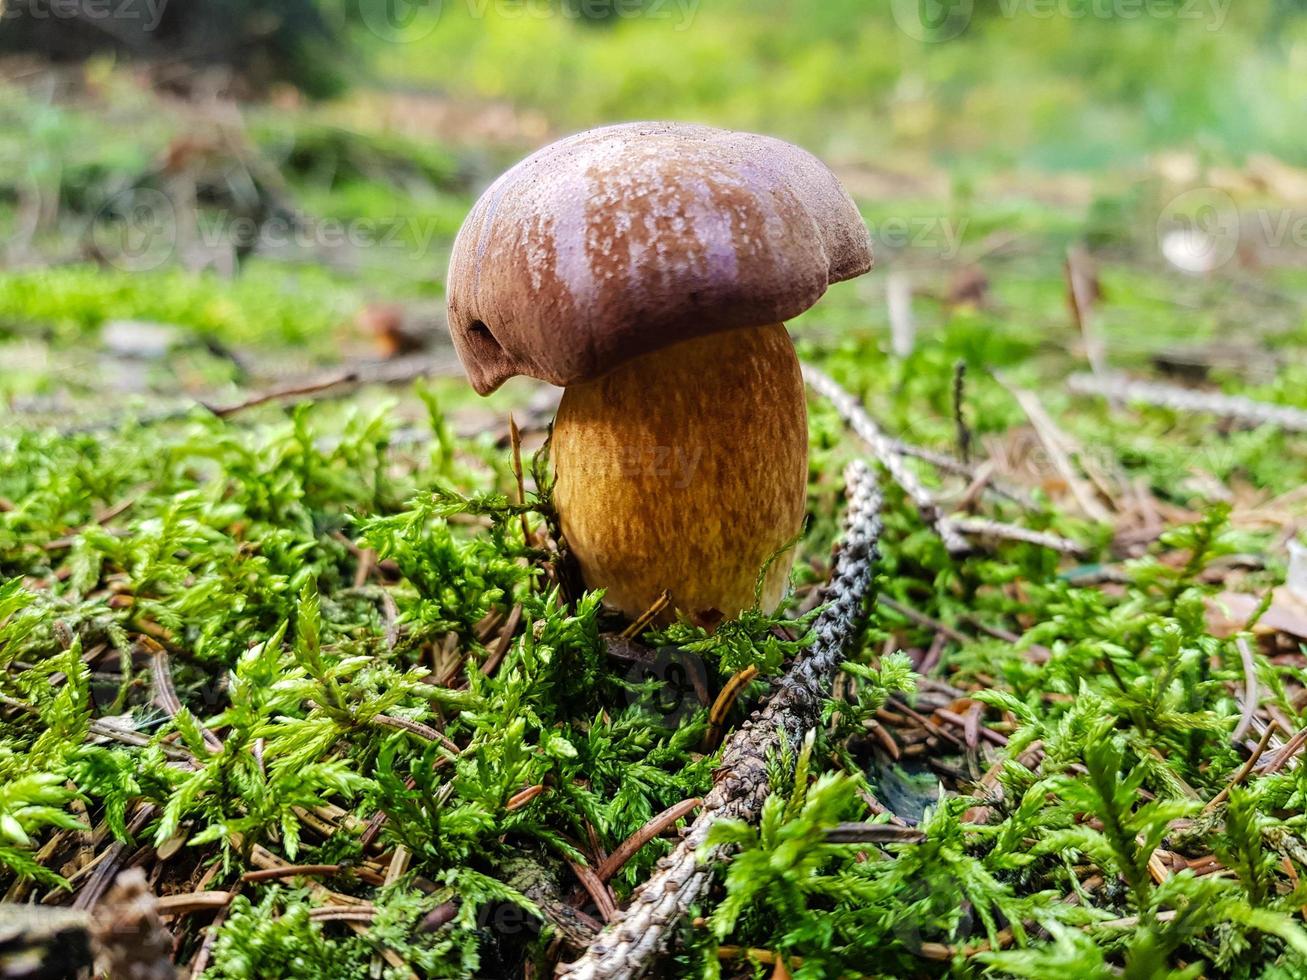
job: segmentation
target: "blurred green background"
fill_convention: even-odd
[[[832,164],[864,211],[876,242],[878,271],[833,293],[795,327],[818,343],[855,333],[887,347],[886,285],[895,269],[912,274],[909,292],[923,330],[979,315],[993,334],[1069,344],[1062,268],[1068,248],[1084,248],[1101,268],[1104,336],[1121,362],[1162,342],[1217,339],[1253,320],[1276,336],[1302,335],[1307,147],[1300,128],[1307,95],[1307,1],[1254,4],[1220,0],[824,0],[361,0],[260,4],[247,0],[109,0],[93,6],[22,0],[0,20],[0,353],[0,395],[22,412],[66,414],[101,394],[106,323],[143,319],[187,331],[162,370],[130,371],[119,386],[127,396],[209,392],[254,381],[262,370],[437,346],[443,342],[443,276],[449,242],[474,197],[512,160],[564,133],[614,120],[669,117],[769,132],[805,145]],[[1162,240],[1175,223],[1196,222],[1212,262],[1168,256]],[[1269,396],[1298,399],[1292,371],[1267,382]],[[224,356],[250,347],[282,350],[285,359]]]

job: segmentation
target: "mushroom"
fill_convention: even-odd
[[[783,322],[811,307],[831,283],[861,275],[872,266],[869,237],[855,205],[830,170],[808,152],[774,138],[679,123],[632,123],[590,130],[547,146],[508,170],[478,199],[454,242],[448,278],[448,321],[455,346],[473,387],[484,396],[518,373],[566,388],[556,414],[551,451],[556,477],[553,495],[566,541],[589,588],[604,588],[606,605],[634,618],[670,590],[673,609],[706,626],[754,607],[772,612],[784,593],[805,511],[807,468],[806,405],[799,362]]]

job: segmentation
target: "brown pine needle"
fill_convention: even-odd
[[[668,606],[671,600],[670,590],[664,590],[657,600],[638,618],[622,631],[621,636],[626,639],[633,639],[641,634]]]
[[[1276,728],[1276,724],[1273,720],[1267,726],[1258,744],[1248,759],[1228,784],[1204,807],[1203,812],[1209,812],[1224,801],[1229,795],[1233,788],[1241,783],[1252,770],[1264,752],[1270,741]]]
[[[502,661],[522,620],[523,611],[521,605],[517,604],[513,608],[499,636],[485,661],[481,665],[480,670],[483,675],[488,676],[492,674]]]
[[[457,754],[461,751],[458,745],[442,733],[426,724],[420,722],[379,714],[371,719],[374,724],[408,732],[430,742],[437,742],[453,753]]]
[[[156,907],[160,916],[182,915],[222,909],[229,904],[233,896],[230,891],[201,891],[193,893],[160,897],[156,901]]]
[[[594,902],[597,910],[605,923],[613,921],[617,914],[616,904],[607,886],[590,866],[568,858],[567,862],[581,884]]]
[[[706,752],[715,750],[723,735],[727,718],[740,694],[758,674],[757,668],[752,665],[738,672],[728,680],[715,700],[709,714],[709,726],[704,738],[703,747]]]
[[[505,805],[505,809],[509,811],[520,809],[542,794],[545,790],[544,784],[536,784],[520,791],[509,799]]]
[[[248,882],[258,882],[293,877],[314,877],[334,875],[344,871],[344,866],[337,864],[317,864],[315,865],[289,865],[282,867],[273,867],[247,872],[241,876],[241,881]]]
[[[703,801],[699,798],[691,798],[673,805],[655,816],[622,843],[601,863],[596,872],[599,879],[606,882],[615,874],[648,842],[700,806]]]

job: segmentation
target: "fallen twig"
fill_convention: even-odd
[[[920,843],[926,839],[924,832],[915,829],[884,823],[855,822],[838,824],[825,830],[825,842],[832,844],[888,843]]]
[[[116,417],[61,429],[61,435],[74,435],[114,430],[127,421],[140,426],[183,420],[197,409],[206,410],[216,417],[226,418],[252,408],[276,401],[298,402],[312,397],[345,395],[367,384],[403,384],[422,377],[448,375],[459,371],[458,361],[451,353],[447,356],[418,355],[377,363],[366,363],[326,373],[294,380],[279,386],[255,392],[238,401],[225,404],[211,403],[200,400],[179,407],[139,417]]]
[[[815,642],[779,682],[770,701],[734,734],[726,746],[718,779],[691,827],[671,855],[659,860],[656,873],[637,890],[630,903],[574,963],[559,966],[559,972],[573,978],[621,980],[640,976],[665,946],[676,923],[704,893],[712,877],[711,865],[715,854],[699,855],[710,829],[720,818],[756,819],[768,792],[768,760],[784,742],[796,746],[817,718],[821,700],[859,622],[864,600],[871,586],[876,543],[880,533],[880,494],[866,465],[857,460],[846,469],[849,504],[843,543],[826,596],[828,604],[814,623]]]
[[[1057,536],[995,521],[946,515],[932,495],[902,462],[909,448],[899,441],[888,438],[852,395],[821,370],[805,363],[802,367],[805,380],[814,390],[828,399],[853,431],[866,445],[892,478],[915,503],[924,521],[932,525],[951,554],[960,555],[972,551],[964,533],[1035,543],[1068,554],[1079,554],[1084,552],[1078,544]],[[913,452],[938,467],[940,456]],[[974,479],[975,472],[965,465],[961,468]]]
[[[1227,785],[1209,802],[1203,807],[1203,812],[1209,812],[1222,803],[1229,795],[1233,788],[1241,783],[1253,769],[1266,749],[1275,731],[1277,725],[1273,722],[1268,724],[1259,742],[1244,764]]]
[[[982,518],[970,517],[954,517],[953,521],[954,527],[961,532],[970,535],[1018,541],[1038,545],[1068,555],[1083,555],[1087,550],[1074,541],[1049,532],[1044,532]]]
[[[596,908],[604,922],[612,922],[617,916],[617,908],[614,899],[605,882],[599,878],[594,869],[587,865],[568,858],[567,863],[594,903]]]
[[[728,716],[739,696],[758,674],[757,668],[751,665],[730,678],[724,686],[715,700],[709,713],[709,727],[705,734],[702,747],[704,751],[714,751],[718,745],[724,733]]]
[[[1067,435],[1058,427],[1034,393],[1010,383],[1000,375],[995,375],[1018,403],[1029,419],[1044,449],[1082,511],[1091,519],[1100,523],[1111,523],[1111,515],[1099,501],[1094,492],[1076,472],[1071,460],[1076,448]]]
[[[1213,414],[1242,424],[1254,426],[1271,425],[1287,431],[1307,432],[1307,410],[1261,402],[1242,397],[1213,392],[1199,391],[1163,383],[1135,380],[1119,374],[1096,377],[1092,375],[1076,374],[1067,379],[1067,389],[1077,394],[1090,395],[1155,406],[1177,411]]]
[[[864,442],[897,485],[913,500],[925,521],[933,526],[950,553],[959,554],[969,551],[970,547],[951,521],[942,511],[930,493],[904,464],[903,459],[891,441],[852,395],[820,369],[806,363],[802,367],[804,379],[811,388],[831,402],[849,427]]]
[[[284,867],[273,867],[247,872],[242,875],[240,881],[252,883],[291,877],[312,877],[336,875],[342,873],[345,869],[343,865],[337,864],[317,864],[315,865],[288,865]]]

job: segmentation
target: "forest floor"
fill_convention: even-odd
[[[816,725],[770,758],[770,791],[758,824],[722,823],[709,887],[680,920],[658,967],[665,975],[1296,977],[1307,971],[1307,767],[1298,759],[1307,739],[1307,263],[1292,241],[1307,206],[1307,175],[1266,159],[1219,170],[1173,155],[1139,172],[1047,177],[995,172],[960,187],[939,175],[836,160],[873,233],[878,268],[831,293],[790,327],[803,361],[821,372],[811,399],[809,513],[788,605],[776,618],[754,613],[709,635],[687,624],[626,638],[596,597],[563,590],[544,440],[556,392],[520,379],[485,401],[470,392],[444,333],[442,282],[450,241],[470,203],[495,172],[552,134],[541,120],[498,106],[461,107],[411,94],[324,107],[171,101],[114,71],[91,79],[52,76],[38,98],[5,101],[4,182],[5,265],[0,277],[0,880],[5,900],[139,917],[127,956],[159,956],[208,977],[543,976],[579,955],[678,843],[744,719],[812,649],[847,505],[846,464],[874,462],[884,496],[874,582]],[[871,448],[850,425],[860,405],[890,441]],[[126,869],[141,869],[148,896],[127,905]]]

